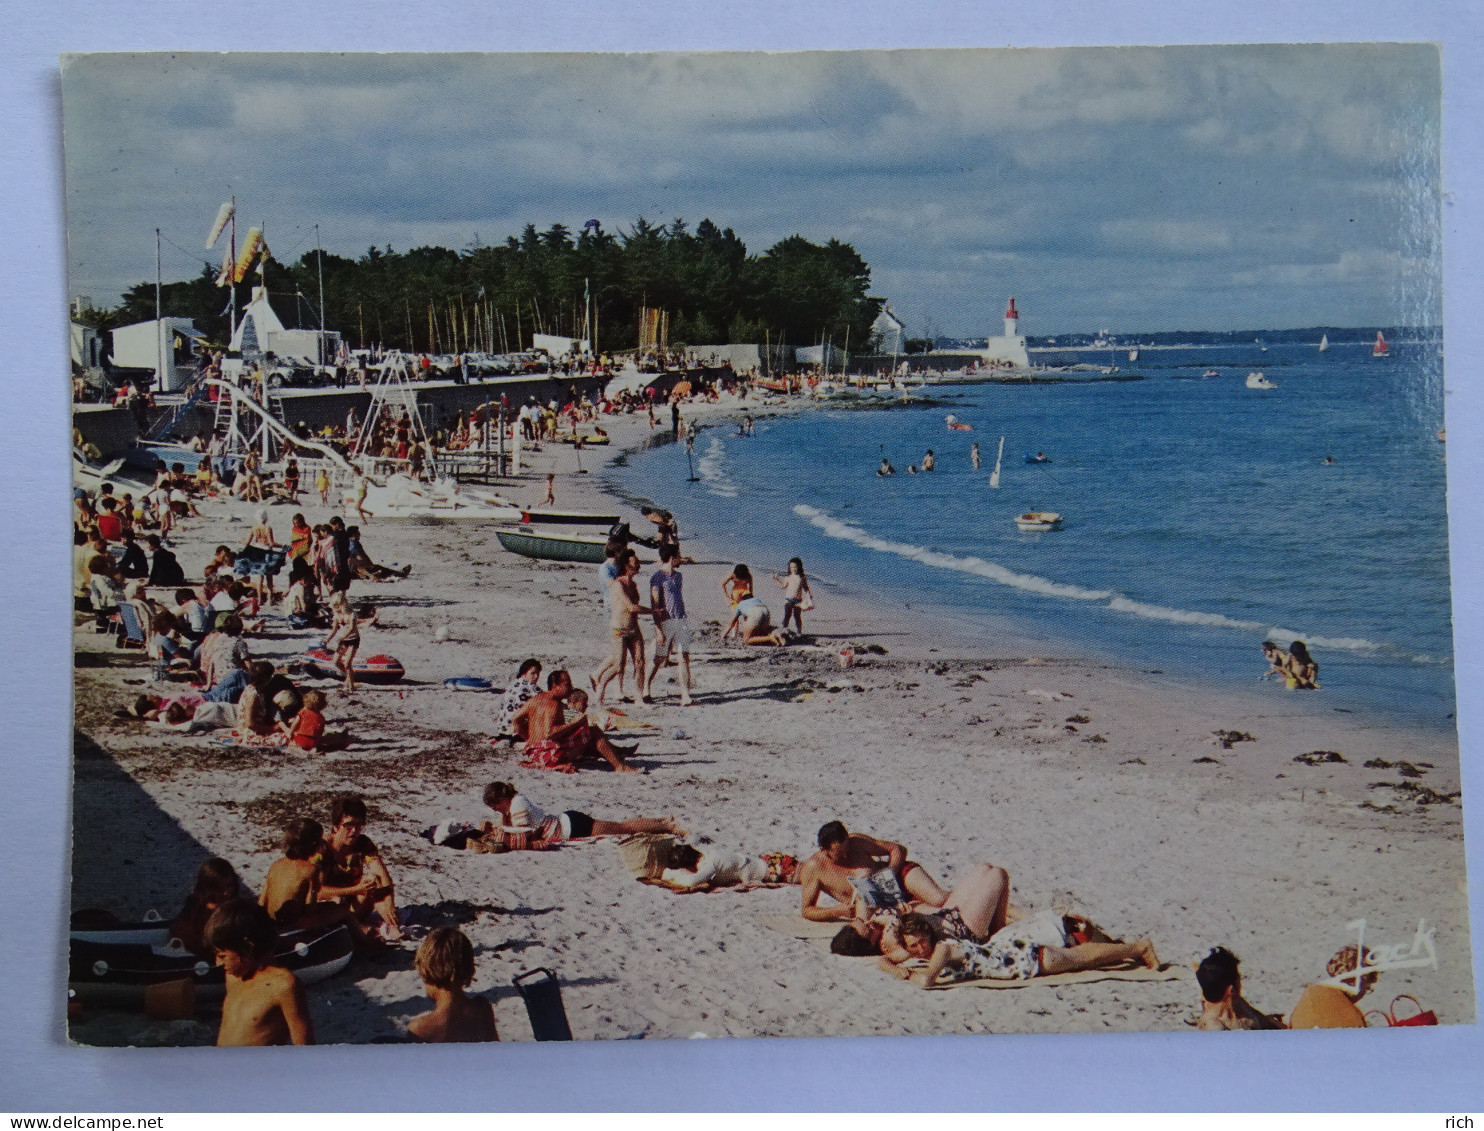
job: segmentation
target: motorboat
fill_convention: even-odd
[[[1041,532],[1061,529],[1062,515],[1055,512],[1028,512],[1016,517],[1014,521],[1021,532]]]
[[[1259,371],[1255,371],[1248,374],[1246,378],[1245,384],[1247,388],[1263,390],[1277,388],[1276,384],[1267,379],[1263,373]]]
[[[1219,377],[1220,375],[1219,371],[1215,369],[1208,369],[1201,375],[1205,378],[1212,378]]]

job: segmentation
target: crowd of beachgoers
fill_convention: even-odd
[[[146,689],[118,703],[118,725],[143,725],[275,758],[322,757],[356,747],[361,703],[404,674],[398,660],[370,652],[380,615],[378,599],[350,592],[403,584],[413,567],[380,565],[372,556],[379,535],[410,549],[405,533],[364,513],[364,479],[335,498],[328,480],[302,484],[292,457],[273,476],[249,457],[225,483],[205,442],[198,472],[163,465],[148,487],[74,491],[75,597],[79,631],[136,651],[150,675]],[[829,925],[832,954],[874,959],[884,971],[928,988],[1108,972],[1170,971],[1148,936],[1122,941],[1065,902],[1041,910],[1016,905],[1007,868],[989,861],[965,863],[951,886],[941,886],[899,841],[826,821],[807,854],[743,852],[691,837],[674,816],[592,815],[586,807],[547,811],[508,780],[483,788],[484,813],[442,821],[425,838],[444,850],[502,854],[600,839],[615,840],[633,876],[676,893],[797,886],[796,922]],[[689,566],[674,513],[648,505],[638,534],[625,522],[611,529],[592,587],[603,614],[585,614],[602,643],[602,659],[590,670],[504,655],[515,676],[491,697],[494,738],[513,769],[577,774],[583,767],[637,774],[638,746],[618,734],[649,709],[669,717],[711,709],[696,691],[692,658],[703,636],[709,653],[730,643],[758,657],[783,649],[834,663],[837,652],[807,632],[817,600],[800,557],[760,577],[783,605],[778,623],[747,564],[735,564],[707,594],[685,590]],[[171,929],[188,950],[225,968],[227,992],[217,1037],[220,1044],[305,1043],[314,1039],[304,987],[273,958],[280,932],[342,925],[365,954],[419,943],[414,964],[434,1008],[408,1021],[407,1036],[424,1041],[498,1039],[491,1003],[466,991],[475,978],[475,948],[461,929],[404,923],[397,904],[402,881],[365,832],[371,814],[362,795],[343,791],[322,813],[299,812],[282,824],[280,850],[255,899],[228,859],[208,858]],[[1352,1027],[1366,1023],[1355,1003],[1375,980],[1369,951],[1351,945],[1329,961],[1328,984],[1309,984],[1285,1020],[1247,1004],[1235,955],[1218,945],[1199,963],[1199,1028]],[[643,396],[545,406],[509,418],[533,445],[549,445],[580,425],[626,417],[685,439],[692,415],[721,399],[744,435],[754,425],[748,403],[726,388],[658,403]],[[371,450],[388,460],[410,459],[417,446],[406,418],[384,420]],[[1274,650],[1268,660],[1291,687],[1317,685],[1313,660]],[[433,442],[455,449],[484,434],[485,421],[476,413],[451,421]],[[208,561],[181,561],[184,545],[208,544],[220,537]],[[285,634],[305,645],[301,656],[271,659]],[[559,489],[554,471],[538,475],[551,506]],[[712,625],[692,616],[698,603],[721,612]],[[246,534],[224,534],[248,507]],[[637,548],[656,550],[658,563],[645,568]],[[657,688],[670,677],[679,685],[675,700]],[[834,741],[843,755],[851,739],[833,733]]]

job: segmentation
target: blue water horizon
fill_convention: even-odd
[[[678,512],[685,530],[722,552],[761,555],[753,569],[777,569],[794,554],[840,586],[949,619],[990,649],[1004,626],[1079,654],[1224,687],[1257,688],[1263,639],[1304,639],[1321,666],[1321,693],[1331,705],[1388,722],[1452,731],[1455,700],[1447,526],[1440,341],[1392,342],[1390,358],[1372,358],[1368,343],[1237,345],[1149,351],[1137,363],[1117,362],[1140,381],[934,386],[923,391],[941,404],[867,410],[825,406],[759,421],[751,438],[724,424],[706,427],[695,441],[696,482],[680,445],[637,451],[604,472],[608,485],[632,496],[656,497]],[[1022,534],[1012,519],[1028,509],[1060,512],[1063,530]],[[987,485],[1001,434],[1006,442],[999,490]],[[1277,388],[1248,390],[1244,377],[1260,369]],[[937,470],[908,475],[932,448]],[[889,479],[875,475],[884,454],[900,473]],[[975,431],[948,430],[949,412]],[[1027,464],[1026,456],[1045,451],[1049,463]],[[980,470],[969,459],[973,442],[980,445]]]

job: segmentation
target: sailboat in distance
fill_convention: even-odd
[[[1000,486],[1000,473],[1004,442],[1004,435],[1000,439],[995,466],[989,480],[989,487],[997,490]]]
[[[1389,357],[1389,348],[1382,333],[1378,331],[1377,338],[1372,350],[1373,357]]]
[[[1327,336],[1327,334],[1322,334],[1318,349],[1319,352],[1324,352],[1328,351],[1329,347]]]

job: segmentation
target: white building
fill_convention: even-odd
[[[193,319],[167,317],[115,328],[112,332],[112,347],[111,360],[114,367],[127,370],[149,371],[155,392],[172,392],[184,386],[193,360],[194,344],[204,340],[204,335],[195,328]]]
[[[1020,369],[1030,369],[1030,363],[1026,346],[1026,338],[1018,333],[1018,314],[1013,296],[1011,296],[1004,317],[1004,335],[989,337],[983,355],[985,361],[990,363],[1007,364]]]
[[[897,354],[903,351],[905,336],[905,326],[887,306],[883,306],[872,326],[872,334],[877,342],[876,350],[883,354]]]
[[[72,363],[80,368],[87,369],[99,368],[102,363],[102,344],[100,336],[94,328],[73,321],[70,325],[70,350]]]

